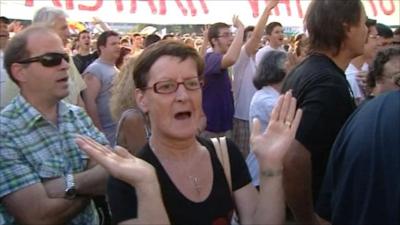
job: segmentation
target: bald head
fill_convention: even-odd
[[[29,57],[31,53],[29,47],[35,44],[35,40],[39,37],[48,36],[53,36],[58,39],[61,44],[61,40],[55,31],[41,24],[37,25],[33,25],[17,33],[9,42],[4,52],[4,66],[11,79],[18,84],[18,82],[13,78],[11,68],[12,64],[27,58]]]

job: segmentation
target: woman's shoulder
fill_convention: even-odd
[[[239,156],[241,156],[241,154],[237,146],[230,138],[226,138],[226,143],[229,157],[231,158],[229,159],[235,158]],[[216,151],[218,150],[216,149],[215,149],[214,145],[211,139],[207,138],[199,137],[197,137],[197,139],[202,145],[206,147],[209,152],[210,152],[212,157],[217,157]],[[221,138],[219,138],[220,140],[218,141],[221,141]]]

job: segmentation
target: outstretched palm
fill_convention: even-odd
[[[263,132],[260,131],[260,123],[256,118],[253,122],[253,128],[251,134],[251,142],[252,148],[257,157],[261,169],[268,167],[270,169],[278,170],[282,168],[282,160],[295,136],[299,124],[301,119],[302,113],[301,109],[296,110],[296,99],[292,97],[291,92],[287,92],[284,96],[280,96],[277,104],[273,109],[267,129]]]
[[[98,143],[88,137],[80,136],[80,135],[76,137],[76,142],[80,148],[84,151],[93,159],[102,166],[108,171],[115,177],[133,185],[137,185],[154,182],[157,180],[154,169],[151,165],[144,161],[132,155],[125,149],[121,147],[117,146],[114,151],[109,148]]]

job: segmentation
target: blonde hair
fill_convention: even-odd
[[[119,74],[115,77],[113,81],[113,85],[111,90],[110,109],[112,116],[115,121],[118,121],[124,111],[128,109],[136,107],[136,103],[134,99],[134,91],[135,87],[133,79],[133,75],[134,63],[137,57],[130,57],[122,67]]]

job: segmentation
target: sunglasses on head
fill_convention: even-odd
[[[52,67],[57,66],[61,64],[63,59],[67,62],[69,62],[69,55],[66,53],[45,53],[45,54],[38,56],[22,60],[17,62],[18,63],[23,64],[27,64],[35,62],[39,62],[45,67]]]

